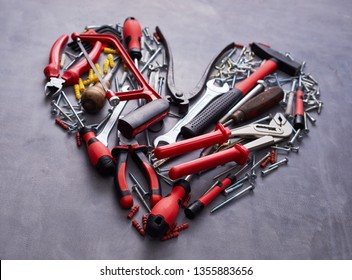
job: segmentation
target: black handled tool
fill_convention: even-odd
[[[277,69],[277,68],[290,75],[295,75],[299,72],[301,65],[297,62],[290,59],[284,55],[266,46],[256,43],[252,43],[251,50],[258,56],[268,60],[264,63],[253,73],[247,78],[234,87],[233,89],[221,96],[208,105],[205,109],[186,125],[181,128],[181,133],[184,138],[190,138],[198,135],[212,124],[219,120],[224,114],[256,85],[258,80],[260,80]]]

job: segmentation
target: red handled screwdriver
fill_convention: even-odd
[[[110,151],[107,146],[106,146],[97,139],[95,133],[92,128],[84,127],[80,130],[80,134],[83,140],[86,144],[87,149],[89,158],[92,164],[102,176],[110,176],[114,174],[115,165]]]
[[[141,48],[141,44],[142,30],[140,24],[137,19],[136,20],[134,17],[130,17],[125,20],[123,27],[123,35],[127,48],[129,54],[138,69],[138,62],[141,58],[142,57]]]
[[[215,187],[214,187],[187,207],[184,212],[187,218],[192,219],[198,214],[224,190],[232,184],[237,180],[236,175],[237,174],[228,174],[222,181],[217,183]]]
[[[304,127],[304,105],[303,101],[304,95],[301,78],[302,76],[302,72],[304,65],[305,67],[305,62],[303,62],[301,68],[301,73],[299,77],[298,86],[296,92],[296,103],[295,110],[294,123],[294,127],[296,130],[305,128]]]
[[[160,200],[152,209],[149,215],[147,220],[146,231],[150,236],[155,237],[162,237],[176,220],[181,204],[185,197],[189,194],[191,189],[189,181],[193,175],[189,175],[184,179],[180,179],[175,182],[170,194]]]

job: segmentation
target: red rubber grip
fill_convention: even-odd
[[[131,17],[125,20],[123,27],[123,34],[125,42],[126,42],[128,51],[132,59],[140,59],[142,55],[141,52],[141,43],[142,31],[141,27],[139,23],[135,18]]]
[[[60,74],[60,54],[62,49],[63,49],[67,42],[69,38],[69,36],[65,34],[63,34],[56,40],[51,49],[49,59],[49,63],[44,69],[44,73],[47,79],[49,79],[52,77],[58,77]]]
[[[63,74],[62,77],[65,81],[65,86],[70,86],[78,83],[79,79],[80,76],[86,72],[91,68],[86,58],[82,59],[72,67]],[[97,41],[89,54],[89,56],[95,64],[98,60],[100,56],[101,52],[103,48],[103,44],[99,41]]]
[[[120,145],[122,146],[117,146],[113,148],[111,153],[116,160],[116,168],[114,176],[114,184],[116,188],[119,199],[119,203],[122,208],[127,209],[131,208],[134,202],[133,198],[128,186],[127,181],[126,175],[127,159],[129,151],[129,146],[125,145]]]
[[[169,177],[174,180],[181,177],[191,174],[198,173],[198,172],[219,166],[231,161],[235,161],[238,164],[242,165],[246,163],[248,159],[249,150],[243,146],[236,144],[232,148],[213,154],[206,156],[172,167],[169,172]]]
[[[241,91],[243,95],[245,95],[257,84],[258,80],[261,80],[266,76],[271,73],[275,71],[275,70],[278,66],[278,64],[275,60],[269,59],[247,78],[243,81],[236,85],[235,88]]]
[[[82,136],[84,141],[86,144],[89,158],[93,166],[96,167],[100,158],[104,156],[108,156],[108,157],[112,158],[110,151],[107,147],[98,140],[97,141],[96,136],[94,132],[87,132]]]
[[[166,158],[173,157],[193,151],[199,149],[215,145],[216,144],[221,144],[226,142],[231,134],[231,130],[228,128],[223,126],[222,124],[218,123],[215,129],[215,131],[195,137],[187,139],[167,145],[158,147],[154,149],[154,154],[156,158],[161,159]]]
[[[298,87],[297,91],[296,92],[296,100],[295,115],[299,115],[303,116],[304,114],[304,105],[303,101],[304,93],[301,87]]]
[[[181,202],[187,194],[187,193],[184,187],[180,186],[176,186],[174,187],[173,187],[169,195],[165,197],[156,204],[152,209],[150,214],[153,215],[157,216],[161,216],[163,217],[165,222],[170,226],[174,223],[177,217],[181,203]]]
[[[204,208],[206,206],[215,199],[218,195],[235,181],[235,178],[231,178],[227,177],[220,182],[222,183],[217,185],[197,200],[204,204]]]

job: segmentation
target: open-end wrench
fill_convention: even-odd
[[[113,108],[113,111],[108,121],[101,132],[97,135],[96,139],[98,140],[106,146],[108,146],[108,138],[111,131],[114,125],[118,119],[127,102],[128,101],[121,101],[118,105]],[[127,85],[122,88],[122,91],[127,91],[129,87],[128,85]]]
[[[189,122],[198,114],[215,98],[229,91],[229,86],[225,82],[221,87],[216,85],[215,84],[216,79],[212,79],[207,82],[207,89],[204,95],[199,100],[180,121],[178,121],[174,127],[166,133],[155,138],[154,142],[154,146],[157,147],[160,142],[164,142],[168,144],[175,143],[180,132],[182,127]]]

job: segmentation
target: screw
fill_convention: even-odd
[[[275,168],[284,164],[287,164],[288,163],[288,159],[286,156],[285,158],[279,161],[274,164],[270,165],[272,166],[269,166],[268,170],[269,169]]]
[[[255,187],[254,184],[250,184],[248,187],[237,193],[231,197],[221,203],[215,207],[210,211],[212,213],[219,209],[230,202],[231,201],[237,198],[246,192],[250,190],[254,190]]]
[[[54,106],[52,106],[51,110],[51,114],[54,115],[58,114],[57,113],[57,111],[58,109]],[[58,106],[59,105],[61,100],[62,96],[63,95],[59,94],[55,102]]]
[[[256,167],[257,167],[270,156],[270,152],[269,152],[255,164],[251,167],[250,171],[254,170]]]
[[[306,134],[310,133],[309,132],[308,123],[307,114],[308,113],[304,112],[304,127],[303,132]]]
[[[74,114],[79,123],[81,127],[84,127],[84,124],[83,123],[77,114],[71,103],[64,92],[65,91],[61,91],[61,93],[66,102],[69,106]]]
[[[162,88],[164,81],[165,78],[163,77],[159,77],[158,82],[159,82],[158,85],[157,93],[160,95],[161,95]]]
[[[132,191],[134,191],[135,192],[142,203],[144,207],[145,207],[148,212],[151,212],[151,210],[149,206],[145,200],[142,194],[136,184],[132,186]]]
[[[51,103],[52,107],[53,106],[63,114],[66,118],[72,122],[74,121],[70,118],[71,117],[67,115],[60,106],[56,104],[55,100],[52,100]]]
[[[275,166],[271,168],[269,168],[266,170],[261,171],[261,176],[263,177],[267,175],[273,171],[274,170],[278,168],[277,164],[276,166]]]
[[[287,144],[289,146],[293,146],[294,143],[299,135],[299,134],[301,130],[302,129],[298,129],[294,135],[291,139]]]
[[[312,117],[310,113],[306,111],[305,112],[305,113],[307,117],[312,123],[314,126],[316,123],[316,119]]]
[[[255,170],[256,169],[251,169],[250,178],[250,179],[255,180],[257,177]],[[254,153],[252,156],[252,168],[256,163],[256,157]]]
[[[245,176],[239,180],[238,180],[233,184],[226,188],[223,192],[226,196],[227,195],[240,187],[239,185],[242,184],[241,187],[245,181],[249,180],[249,174],[245,174]]]

